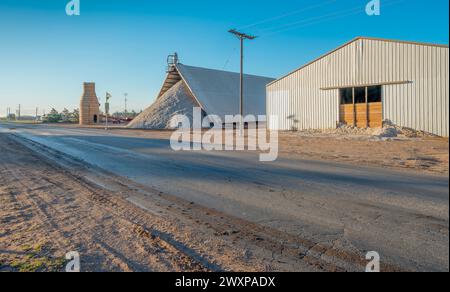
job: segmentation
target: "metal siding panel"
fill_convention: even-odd
[[[445,119],[444,121],[445,129],[444,133],[447,138],[449,135],[449,81],[450,83],[449,76],[449,54],[448,50],[447,50],[443,52],[445,61],[444,59],[445,68],[443,68],[445,77],[443,78],[443,82],[441,82],[441,86],[443,83],[443,90],[444,102],[442,107],[444,108]]]
[[[420,96],[420,90],[418,87],[420,75],[420,52],[419,48],[415,47],[413,48],[414,54],[414,72],[415,74],[412,81],[414,82],[413,85],[413,93],[415,101],[415,105],[414,126],[415,130],[420,128],[420,114],[421,109]]]
[[[412,61],[411,46],[409,43],[406,47],[405,51],[404,60],[404,64],[405,68],[406,76],[408,80],[412,80],[412,67],[411,63]],[[414,100],[412,95],[411,86],[407,86],[406,88],[406,92],[408,100],[409,107],[408,112],[408,125],[412,128],[413,118]]]
[[[449,101],[449,72],[448,48],[431,48],[426,46],[414,44],[393,43],[373,40],[364,40],[346,46],[279,81],[272,84],[268,87],[268,115],[274,112],[285,118],[280,121],[280,129],[289,130],[294,126],[294,121],[299,130],[313,128],[333,128],[338,120],[339,114],[339,100],[337,90],[322,91],[318,88],[332,86],[353,84],[355,80],[362,83],[373,83],[411,80],[412,84],[383,86],[383,117],[399,125],[425,131],[444,136],[448,136],[449,129],[449,115],[448,111]],[[283,90],[289,93],[288,101],[281,104],[284,98],[281,97]],[[288,115],[293,115],[293,119],[285,120]]]
[[[432,87],[432,97],[433,95],[432,106],[433,110],[432,121],[433,122],[432,127],[433,131],[439,132],[441,131],[440,126],[439,120],[440,116],[440,113],[437,108],[437,89],[438,85],[437,84],[437,80],[439,77],[438,69],[437,64],[437,53],[435,49],[431,47],[430,46],[431,52],[431,57],[432,61],[430,67],[430,69],[433,75],[432,80],[430,80]]]

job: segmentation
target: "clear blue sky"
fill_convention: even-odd
[[[239,71],[238,41],[226,31],[231,28],[242,28],[247,32],[261,36],[257,40],[247,43],[246,72],[276,78],[357,36],[366,36],[448,44],[449,34],[449,0],[381,0],[382,16],[370,17],[364,13],[367,0],[246,0],[199,0],[191,1],[171,0],[81,0],[81,16],[73,17],[65,16],[65,6],[68,0],[0,0],[0,116],[4,116],[7,106],[15,109],[20,102],[26,113],[36,107],[48,109],[54,107],[60,110],[77,108],[84,81],[95,81],[97,85],[97,95],[102,98],[107,90],[113,94],[112,110],[123,110],[123,92],[129,93],[130,107],[139,110],[151,104],[165,76],[166,55],[175,51],[179,53],[182,62],[189,65]]]

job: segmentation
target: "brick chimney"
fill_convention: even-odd
[[[80,101],[80,116],[79,121],[80,125],[91,125],[96,124],[100,122],[100,107],[97,96],[95,90],[95,83],[84,83],[84,91]]]

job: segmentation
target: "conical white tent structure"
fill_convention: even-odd
[[[228,72],[224,71],[188,66],[179,63],[170,66],[168,73],[161,90],[154,104],[137,117],[128,127],[133,128],[168,129],[171,117],[178,114],[185,114],[189,117],[192,117],[193,107],[200,107],[205,115],[215,115],[219,117],[225,122],[225,115],[236,115],[240,114],[240,97],[239,93],[240,77],[239,73]],[[266,85],[275,80],[271,78],[249,75],[244,75],[244,115],[251,114],[257,116],[266,114]]]

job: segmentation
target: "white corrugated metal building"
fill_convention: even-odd
[[[266,102],[269,128],[283,130],[322,129],[334,128],[340,123],[354,125],[360,127],[381,127],[383,121],[389,121],[397,125],[448,137],[449,131],[449,46],[359,37],[287,75],[267,85],[267,98]],[[270,116],[277,116],[276,121]]]

